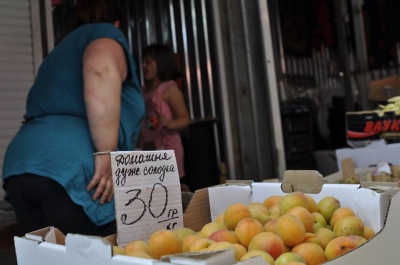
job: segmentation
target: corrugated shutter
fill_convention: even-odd
[[[34,80],[36,67],[39,63],[37,58],[41,57],[37,52],[38,48],[37,44],[40,39],[40,21],[37,21],[39,16],[38,0],[1,0],[0,3],[0,171],[1,175],[2,173],[4,154],[7,146],[12,138],[18,130],[21,124],[22,118],[25,112],[25,102],[28,91]],[[0,200],[3,196],[3,191],[0,187]]]

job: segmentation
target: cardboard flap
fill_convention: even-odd
[[[52,243],[60,245],[65,245],[65,235],[58,229],[52,226],[45,228],[28,233],[25,236],[26,238],[40,242],[45,242]]]
[[[104,237],[105,241],[106,240],[112,245],[116,246],[117,244],[117,234],[114,234]]]
[[[323,184],[326,182],[323,177],[318,171],[312,170],[286,170],[283,175],[283,179],[281,187],[284,192],[288,193],[296,191],[300,191],[306,193],[317,194],[321,192]]]
[[[390,190],[394,188],[396,188],[400,187],[400,182],[361,182],[361,187],[370,189],[376,192],[382,192]]]
[[[209,201],[208,188],[203,188],[205,189],[196,190],[191,200],[184,213],[183,218],[184,226],[192,229],[195,231],[200,231],[203,226],[210,221],[211,218]]]
[[[72,255],[77,257],[77,260],[83,259],[90,259],[95,260],[108,259],[112,257],[112,248],[111,244],[104,239],[100,237],[75,234],[67,234],[65,241],[66,245],[67,252],[68,252]]]
[[[208,189],[209,200],[214,203],[209,205],[211,217],[211,220],[214,221],[218,216],[220,214],[224,211],[231,205],[233,201],[245,204],[246,205],[250,204],[253,200],[252,195],[252,186],[248,185],[222,185],[220,186],[213,186]]]

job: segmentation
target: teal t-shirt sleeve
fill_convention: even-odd
[[[136,86],[138,85],[136,78],[135,80],[136,65],[133,59],[133,57],[129,48],[128,42],[125,36],[122,31],[113,25],[108,23],[101,23],[96,26],[88,37],[88,44],[93,41],[100,38],[109,38],[114,40],[118,42],[123,48],[125,52],[126,60],[129,71],[129,75],[125,81]]]

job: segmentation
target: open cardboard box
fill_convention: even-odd
[[[175,255],[168,255],[164,256],[159,260],[154,260],[118,255],[113,256],[112,247],[116,242],[116,238],[114,234],[104,238],[74,234],[67,234],[66,236],[56,228],[52,227],[48,227],[27,234],[23,237],[15,237],[15,243],[18,265],[51,265],[91,264],[96,265],[160,265],[164,264],[211,265],[269,265],[264,260],[259,257],[240,262],[235,262],[234,253],[232,249],[228,250],[203,252],[183,253]]]
[[[378,167],[356,168],[354,162],[352,158],[346,158],[341,161],[341,171],[336,172],[324,177],[324,180],[329,183],[343,183],[348,184],[352,181],[361,184],[361,187],[367,188],[367,187],[379,185],[381,186],[400,187],[399,172],[400,166],[396,165],[392,166],[386,163],[381,163]]]
[[[283,183],[276,183],[226,184],[203,189],[196,191],[184,215],[184,225],[198,231],[207,223],[224,211],[226,207],[236,202],[242,202],[246,204],[253,202],[261,202],[271,195],[282,195],[296,190],[300,190],[311,195],[317,201],[326,196],[334,196],[339,199],[342,205],[351,207],[364,223],[374,229],[378,233],[365,244],[354,250],[334,260],[324,263],[329,265],[362,264],[366,265],[379,264],[397,264],[400,259],[400,252],[398,248],[400,241],[400,230],[397,225],[400,221],[400,195],[397,188],[383,187],[381,191],[368,188],[362,188],[358,185],[332,184],[325,184],[323,178],[317,171],[287,171],[284,176]],[[22,237],[15,237],[15,243],[18,265],[47,265],[54,264],[65,265],[69,264],[116,265],[128,264],[132,265],[153,264],[172,264],[169,259],[156,261],[117,255],[112,257],[112,246],[113,236],[102,238],[72,234],[68,234],[64,237],[56,228],[46,228],[26,235]],[[183,258],[185,264],[232,264],[232,257],[227,253],[218,252],[213,255],[223,255],[227,259],[223,262],[215,263],[218,258],[213,259],[209,258],[197,260]],[[245,265],[256,264],[262,265],[263,261],[249,260],[235,264]]]
[[[378,140],[376,141],[372,141],[368,146],[360,148],[346,148],[336,149],[337,165],[340,172],[342,169],[342,165],[341,160],[348,158],[352,158],[354,162],[355,167],[360,168],[366,168],[375,165],[375,166],[382,162],[386,162],[395,165],[400,165],[400,156],[398,155],[400,152],[400,143],[387,144],[385,140]]]

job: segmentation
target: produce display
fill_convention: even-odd
[[[270,196],[262,202],[256,202],[246,205],[239,203],[233,203],[213,221],[208,223],[199,231],[194,231],[189,228],[178,228],[174,230],[160,230],[153,233],[147,241],[138,240],[128,243],[125,247],[113,246],[114,255],[118,254],[151,259],[159,259],[164,255],[192,252],[219,250],[230,248],[234,250],[236,261],[242,261],[258,255],[272,265],[313,265],[322,264],[338,257],[358,247],[368,241],[375,233],[371,228],[363,224],[351,208],[342,206],[339,200],[331,196],[326,196],[317,202],[310,195],[300,192],[294,192],[279,196]]]

